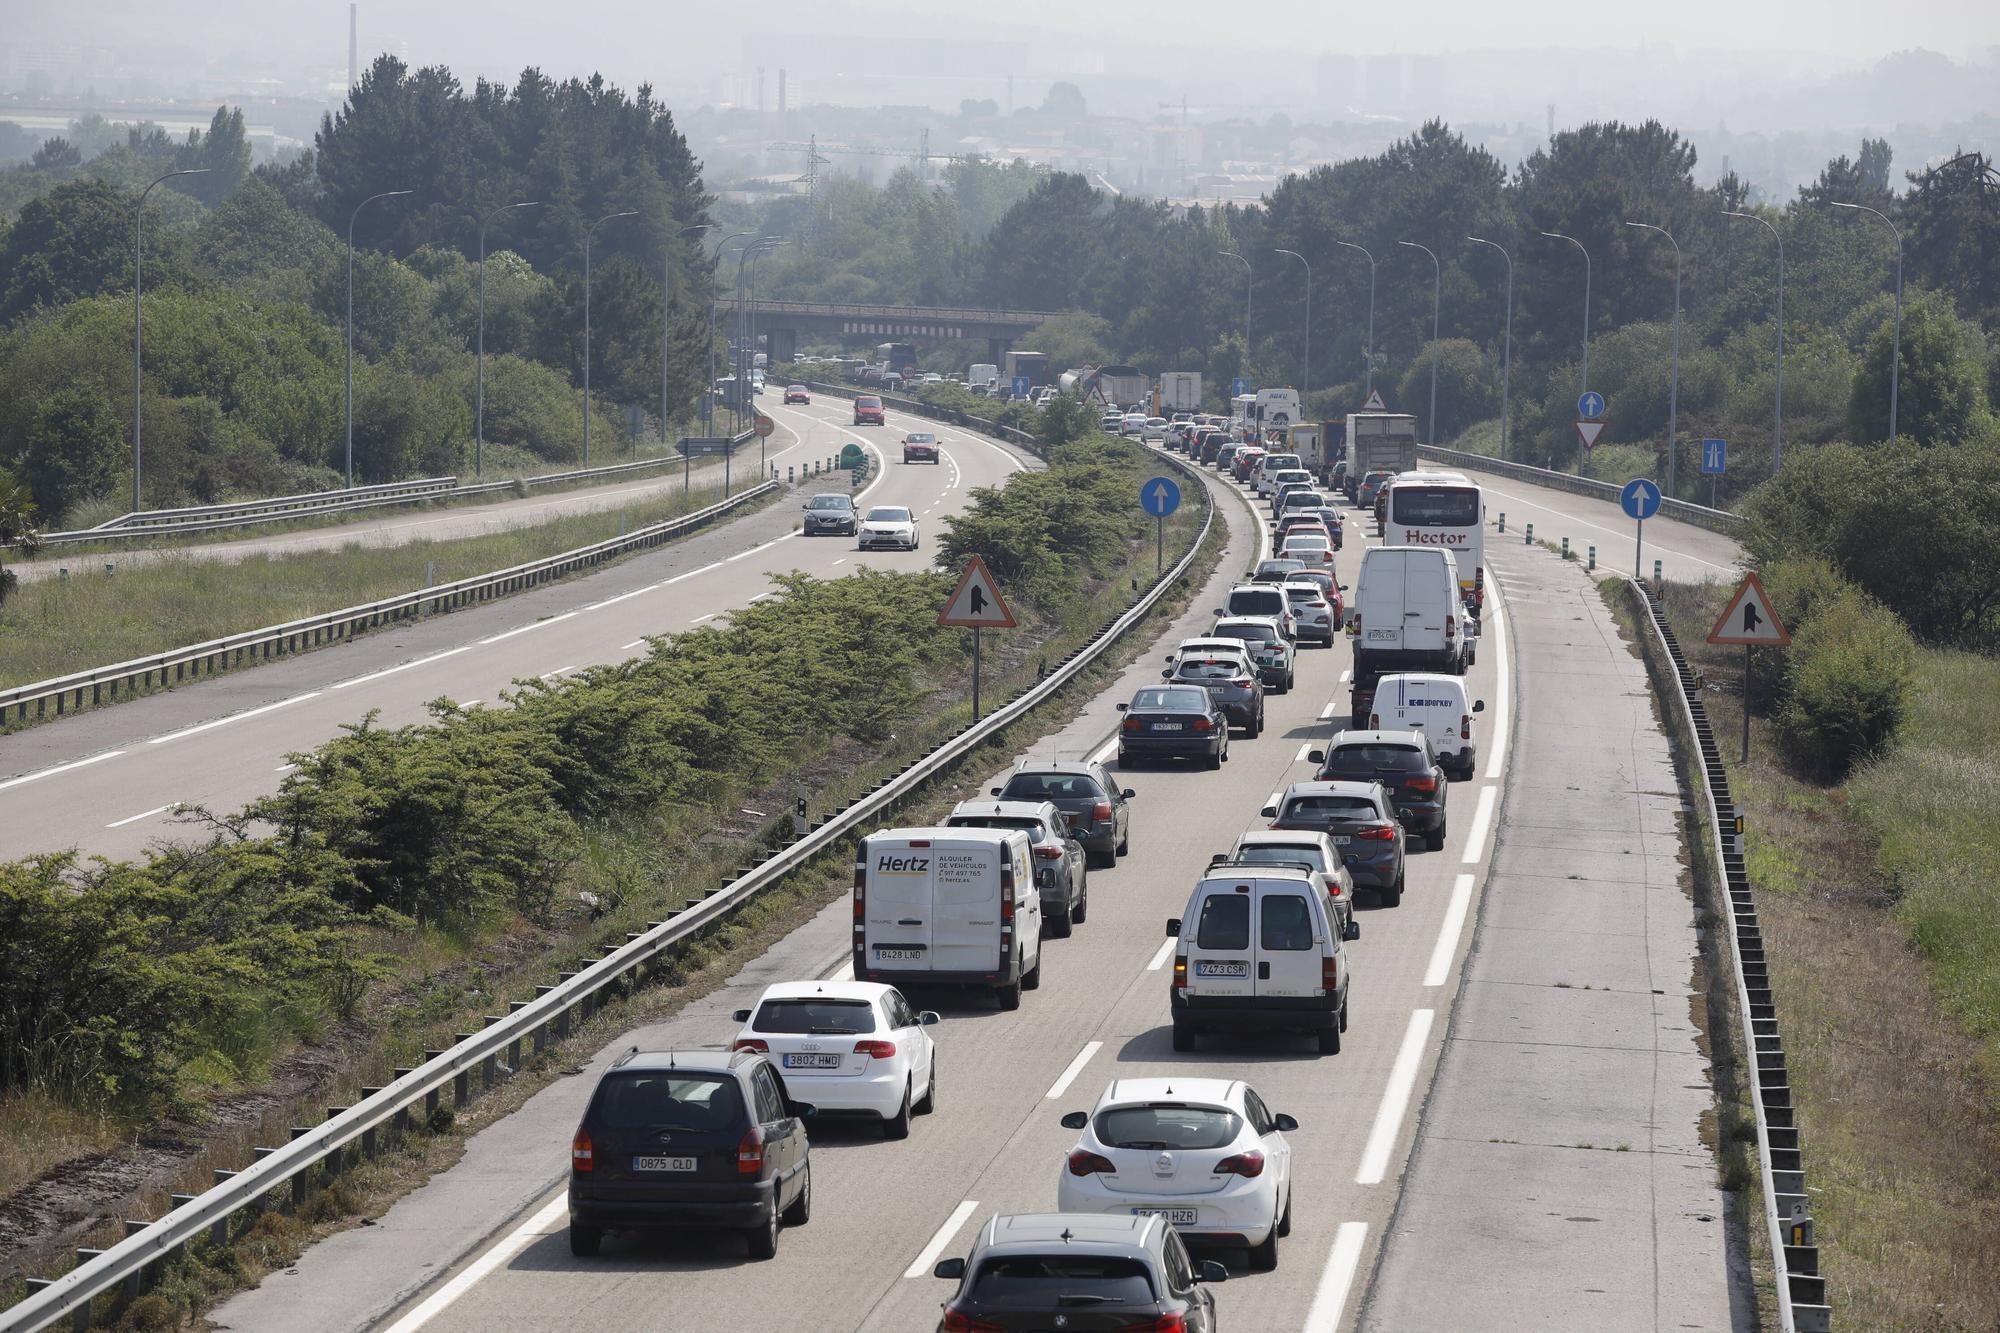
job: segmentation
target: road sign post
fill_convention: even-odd
[[[938,625],[964,627],[973,629],[972,694],[973,720],[977,721],[981,714],[980,676],[982,647],[981,635],[984,628],[1014,628],[1017,622],[980,557],[975,555],[968,564],[958,584],[937,620]]]
[[[1141,486],[1141,506],[1156,519],[1156,577],[1163,572],[1163,543],[1164,519],[1178,508],[1181,500],[1180,488],[1172,479],[1156,475]]]
[[[1741,764],[1749,760],[1750,718],[1751,653],[1756,646],[1789,647],[1790,637],[1775,612],[1755,571],[1747,574],[1707,637],[1707,643],[1719,645],[1742,645],[1744,649],[1742,696]]]
[[[1012,378],[1011,392],[1014,399],[1025,399],[1030,396],[1032,389],[1030,377],[1025,375],[1017,375]]]
[[[1387,412],[1386,404],[1380,391],[1370,388],[1362,408],[1363,412]]]
[[[1727,446],[1724,439],[1703,439],[1702,472],[1711,478],[1711,508],[1716,507],[1718,479],[1726,470]]]
[[[1643,522],[1657,512],[1661,503],[1661,492],[1656,484],[1646,479],[1636,479],[1626,484],[1621,493],[1621,505],[1625,513],[1636,520],[1634,580],[1641,578],[1643,542]]]

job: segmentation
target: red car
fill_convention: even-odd
[[[810,397],[806,386],[794,384],[786,387],[783,401],[785,405],[800,404],[810,404]]]
[[[939,445],[934,434],[927,432],[911,432],[906,435],[903,445],[903,463],[926,462],[936,465],[940,462]]]
[[[853,424],[858,426],[864,424],[881,425],[885,424],[883,403],[879,396],[867,395],[857,397],[854,401]]]

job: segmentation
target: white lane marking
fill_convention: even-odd
[[[1352,669],[1343,669],[1337,683],[1340,684],[1346,684],[1350,682],[1352,678]]]
[[[463,710],[469,710],[473,708],[484,706],[484,701],[479,698],[460,702],[459,707]]]
[[[547,673],[541,674],[540,679],[546,681],[555,679],[567,673],[578,669],[574,666],[566,666]]]
[[[1511,671],[1510,647],[1505,632],[1504,598],[1496,593],[1490,612],[1493,628],[1493,636],[1499,643],[1499,652],[1496,662],[1496,683],[1494,707],[1489,727],[1492,742],[1488,765],[1484,776],[1490,779],[1500,777],[1511,740],[1509,731]]]
[[[1368,1226],[1364,1222],[1350,1221],[1340,1224],[1304,1326],[1304,1333],[1334,1333],[1339,1327],[1354,1276],[1364,1249]]]
[[[1264,805],[1270,807],[1275,807],[1279,805],[1283,797],[1283,789],[1273,790]]]
[[[1095,763],[1104,763],[1116,750],[1119,743],[1119,737],[1115,734],[1088,756],[1088,762]]]
[[[711,612],[690,620],[690,625],[699,624],[715,617],[720,613],[715,612]]]
[[[642,638],[626,644],[621,647],[621,651],[628,651],[645,645],[647,641]]]
[[[1473,874],[1463,873],[1457,876],[1442,926],[1428,966],[1424,982],[1425,987],[1442,986],[1448,977],[1460,934],[1467,915],[1474,879]]]
[[[768,592],[751,597],[749,600],[751,604],[776,597],[779,594],[775,592]]]
[[[517,1255],[544,1234],[552,1234],[556,1223],[567,1214],[567,1195],[558,1194],[507,1236],[388,1329],[386,1333],[412,1333],[446,1310],[475,1285]]]
[[[1329,701],[1319,715],[1319,721],[1331,720],[1340,706],[1337,698],[1329,699]],[[1344,672],[1342,680],[1346,678]]]
[[[1621,539],[1628,534],[1620,530],[1611,529],[1536,503],[1533,499],[1513,493],[1499,490],[1482,480],[1479,484],[1486,493],[1515,501],[1561,520],[1605,533],[1615,538]],[[1734,572],[1736,566],[1720,564],[1703,559],[1667,546],[1655,539],[1653,545],[1667,553],[1713,569]]]
[[[472,644],[459,647],[333,684],[331,689],[342,689],[355,685],[367,683],[416,667],[423,666],[470,650]]]
[[[928,1276],[939,1256],[955,1234],[978,1207],[978,1201],[968,1199],[961,1202],[934,1236],[902,1275],[906,1279]],[[389,1333],[400,1333],[397,1329]]]
[[[125,750],[113,750],[85,759],[64,764],[19,776],[0,783],[0,790],[10,789],[42,778],[59,774],[91,765],[125,754]]]
[[[274,771],[277,773],[282,774],[293,770],[297,768],[297,764],[288,763],[278,766]]]
[[[1479,864],[1483,858],[1482,851],[1497,802],[1497,789],[1490,783],[1481,788],[1471,830],[1461,863],[1470,865]]]
[[[1294,763],[1300,763],[1306,761],[1313,746],[1313,742],[1309,740],[1301,744],[1295,756]]]
[[[1165,941],[1152,960],[1148,965],[1147,971],[1156,971],[1162,968],[1177,946],[1178,939],[1170,938]]]
[[[1366,1143],[1356,1183],[1363,1185],[1379,1184],[1384,1179],[1415,1084],[1434,1014],[1432,1009],[1414,1010],[1394,1063],[1373,1125]]]
[[[846,557],[842,557],[831,562],[833,566],[837,566],[846,562],[847,558]]]
[[[661,587],[672,585],[711,571],[722,566],[723,561],[717,561],[680,575],[665,580],[654,586]]]
[[[738,554],[727,558],[723,563],[734,562],[772,548],[797,535],[793,532],[788,532],[770,541],[760,544]]]
[[[104,825],[108,829],[114,829],[149,818],[175,808],[178,803],[172,803]]]
[[[155,745],[162,744],[282,709],[297,703],[320,697],[321,691],[313,691],[267,705],[191,727],[159,737],[151,738],[148,743]]]
[[[850,981],[854,979],[854,965],[851,957],[830,975],[829,979],[840,981]]]
[[[579,615],[579,611],[574,610],[514,628],[478,641],[479,645],[484,646],[499,642],[515,636],[561,622]]]
[[[1090,1041],[1072,1060],[1045,1095],[1045,1100],[1052,1100],[1060,1098],[1103,1045],[1102,1041]]]

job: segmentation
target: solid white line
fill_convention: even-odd
[[[476,707],[482,707],[484,701],[479,698],[460,702],[459,707],[463,710],[469,710]]]
[[[738,554],[727,558],[723,563],[733,562],[772,548],[781,543],[792,538],[796,533],[789,532],[770,541],[760,544]]]
[[[388,1329],[386,1333],[412,1333],[446,1310],[475,1285],[495,1270],[512,1259],[542,1235],[552,1234],[555,1223],[567,1213],[567,1197],[559,1193],[506,1237]]]
[[[1483,848],[1497,802],[1497,789],[1490,783],[1481,788],[1471,830],[1462,859],[1463,864],[1479,864],[1483,859]]]
[[[850,956],[828,979],[839,981],[851,981],[854,977],[854,964]]]
[[[1511,664],[1509,646],[1505,633],[1504,598],[1496,591],[1489,614],[1492,625],[1492,637],[1498,642],[1499,652],[1496,661],[1496,681],[1494,707],[1487,727],[1491,742],[1489,761],[1484,776],[1490,779],[1500,776],[1511,740],[1508,728],[1510,711]]]
[[[717,561],[680,575],[670,578],[655,586],[669,586],[721,567],[724,561]]]
[[[429,664],[470,650],[471,645],[462,646],[358,677],[335,683],[329,688],[342,689],[355,685],[367,683],[412,668]]]
[[[906,1279],[928,1276],[937,1259],[956,1232],[978,1207],[977,1201],[968,1199],[961,1202],[902,1276]]]
[[[1456,877],[1452,893],[1438,939],[1430,959],[1424,982],[1425,987],[1442,986],[1448,977],[1460,934],[1467,915],[1474,879],[1473,874],[1463,873]]]
[[[1295,756],[1294,763],[1305,762],[1315,743],[1309,740],[1301,744]]]
[[[1339,1327],[1354,1276],[1364,1249],[1368,1226],[1365,1222],[1351,1221],[1340,1224],[1304,1326],[1305,1333],[1333,1333]]]
[[[18,776],[0,783],[0,790],[4,790],[40,779],[98,763],[125,754],[125,750],[113,750],[85,759]]]
[[[626,644],[621,647],[621,651],[628,651],[645,645],[647,641],[642,638]]]
[[[297,703],[319,697],[321,691],[314,691],[250,710],[201,724],[159,737],[151,738],[148,743],[156,745],[183,738],[281,709]]]
[[[1072,1060],[1045,1095],[1045,1100],[1058,1099],[1066,1092],[1075,1079],[1103,1045],[1102,1041],[1090,1041]]]
[[[1148,966],[1147,970],[1156,971],[1163,967],[1166,962],[1172,955],[1179,940],[1170,938],[1165,941]]]
[[[1104,763],[1116,750],[1120,740],[1115,733],[1111,738],[1091,753],[1088,757],[1088,762],[1097,763]]]
[[[1415,1084],[1434,1014],[1432,1009],[1419,1009],[1414,1011],[1394,1063],[1372,1128],[1366,1144],[1356,1183],[1363,1185],[1379,1184],[1384,1179]]]
[[[107,824],[105,828],[114,829],[149,818],[175,808],[176,803],[171,803],[157,808]]]
[[[545,627],[577,616],[580,612],[572,610],[561,614],[514,628],[478,641],[481,646],[490,645],[518,635]]]
[[[712,618],[721,613],[711,612],[692,619],[689,624],[699,624]]]

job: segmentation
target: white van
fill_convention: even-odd
[[[910,828],[878,831],[862,839],[854,871],[853,956],[855,979],[897,985],[950,984],[994,989],[1002,1009],[1018,1009],[1022,991],[1037,989],[1040,979],[1041,904],[1032,867],[1029,837],[1021,830]]]
[[[1302,469],[1302,460],[1296,452],[1273,452],[1265,455],[1257,461],[1252,478],[1254,493],[1260,496],[1268,496],[1272,491],[1276,474],[1281,471]],[[1309,471],[1306,479],[1311,480]]]
[[[1367,729],[1395,731],[1418,730],[1428,736],[1439,763],[1450,776],[1463,780],[1472,779],[1477,762],[1477,746],[1472,727],[1473,715],[1484,711],[1484,700],[1470,699],[1465,680],[1457,676],[1428,673],[1400,673],[1383,676],[1377,681]]]
[[[1365,552],[1355,584],[1347,630],[1354,636],[1354,676],[1357,683],[1385,672],[1434,669],[1461,676],[1474,659],[1470,630],[1461,604],[1459,578],[1454,556],[1447,550],[1416,547],[1374,547]]]
[[[1174,1050],[1192,1050],[1198,1032],[1205,1029],[1290,1030],[1314,1033],[1321,1053],[1338,1054],[1346,1022],[1350,977],[1345,940],[1354,930],[1334,905],[1323,876],[1302,866],[1223,862],[1210,866],[1194,889],[1183,917],[1168,919],[1167,936],[1178,939],[1170,993]]]

